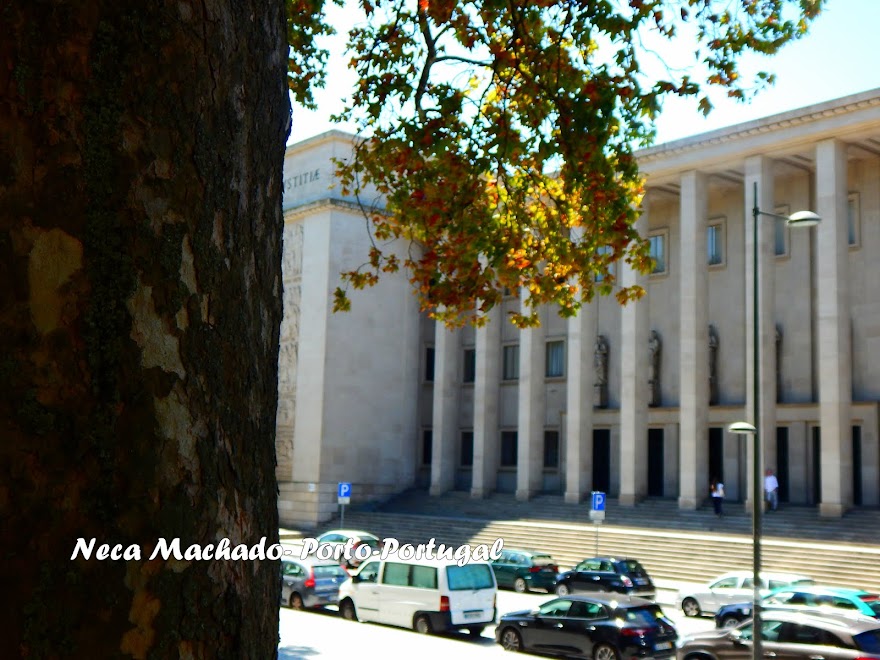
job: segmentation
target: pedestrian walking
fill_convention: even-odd
[[[710,486],[710,494],[712,499],[715,515],[719,517],[723,515],[724,485],[720,480],[712,479]]]
[[[772,469],[768,468],[765,474],[764,483],[765,499],[768,505],[769,511],[776,511],[778,507],[778,491],[779,485],[778,480]]]

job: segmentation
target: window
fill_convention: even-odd
[[[595,253],[602,256],[610,254],[613,252],[611,246],[607,245],[601,245],[596,248]],[[600,282],[605,279],[603,275],[598,272],[595,276],[595,282]],[[608,270],[609,274],[613,274],[613,264],[608,264]]]
[[[717,581],[711,585],[710,589],[732,589],[738,587],[739,579],[735,577],[729,577]]]
[[[500,467],[516,467],[517,463],[517,449],[518,437],[516,431],[502,431],[501,436],[501,444]]]
[[[790,213],[788,205],[783,205],[775,208],[774,212],[780,217],[774,218],[774,252],[776,256],[786,256],[788,253],[788,231],[787,218]],[[758,222],[762,221],[759,218]]]
[[[473,431],[462,431],[460,441],[460,453],[459,458],[461,467],[471,467],[473,464],[473,456],[474,436]]]
[[[476,371],[476,350],[472,348],[464,349],[464,359],[463,382],[468,383],[472,383],[475,381]]]
[[[860,201],[858,192],[854,192],[848,194],[847,205],[847,219],[848,245],[852,247],[858,246],[860,242]]]
[[[653,270],[653,274],[663,274],[667,272],[668,266],[667,262],[668,258],[666,248],[667,231],[653,233],[649,236],[650,248],[650,257],[656,262]]]
[[[365,582],[370,582],[375,583],[377,580],[380,567],[380,562],[370,562],[362,567],[359,571],[358,574],[360,581]]]
[[[425,373],[424,380],[427,382],[434,382],[435,366],[435,350],[433,346],[427,346],[425,352]]]
[[[422,437],[422,466],[430,466],[432,462],[432,429],[424,429]]]
[[[565,354],[564,349],[564,341],[560,340],[548,341],[546,344],[546,366],[545,373],[546,377],[562,377],[564,373]]]
[[[707,262],[709,266],[720,265],[724,263],[724,218],[710,219],[707,228]]]
[[[411,582],[410,586],[417,588],[430,589],[437,589],[437,568],[431,566],[411,565]]]
[[[488,589],[496,587],[496,582],[494,578],[492,569],[485,563],[473,563],[462,566],[452,565],[446,567],[447,582],[450,591],[474,591],[480,589]]]
[[[394,562],[386,562],[382,579],[382,583],[385,584],[400,586],[409,586],[409,581],[410,565]]]
[[[519,344],[507,345],[503,347],[503,380],[517,380],[519,376]]]
[[[556,430],[545,430],[544,436],[543,459],[543,464],[544,468],[558,469],[559,465],[559,432]]]

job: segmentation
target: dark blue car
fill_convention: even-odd
[[[496,641],[507,651],[531,651],[600,660],[614,660],[638,658],[670,658],[675,655],[677,632],[671,621],[667,619],[658,605],[645,599],[617,594],[596,594],[588,596],[573,595],[550,600],[535,610],[509,613],[502,616],[496,628]]]

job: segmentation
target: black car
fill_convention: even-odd
[[[589,596],[576,595],[554,599],[543,604],[537,610],[508,613],[502,616],[496,628],[496,641],[507,651],[531,651],[580,657],[595,660],[616,660],[636,658],[668,658],[674,656],[678,636],[675,628],[657,604],[637,597],[597,594]]]
[[[596,557],[581,561],[573,570],[559,574],[556,581],[555,594],[562,596],[578,592],[614,592],[638,596],[651,600],[655,599],[655,587],[649,575],[636,559],[621,557]]]

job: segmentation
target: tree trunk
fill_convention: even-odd
[[[289,118],[283,3],[230,0],[191,2],[6,0],[0,3],[0,356],[0,516],[4,533],[0,657],[50,658],[271,658],[277,653],[279,564],[270,560],[149,559],[159,539],[205,548],[226,537],[234,545],[278,542],[274,441],[280,302],[282,163]],[[97,559],[100,544],[121,545],[129,557]],[[95,542],[90,558],[72,558],[79,538]]]

